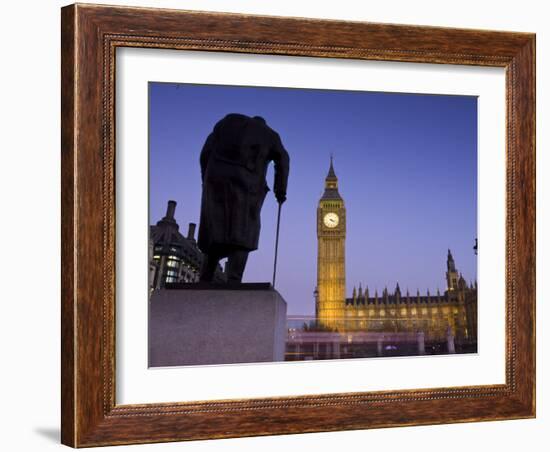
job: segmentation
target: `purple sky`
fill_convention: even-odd
[[[436,293],[437,287],[444,291],[447,247],[451,249],[458,269],[468,281],[476,279],[476,257],[472,249],[477,229],[477,97],[316,90],[149,83],[150,197],[150,220],[153,224],[164,215],[169,198],[177,201],[176,217],[182,233],[187,234],[187,223],[199,221],[201,191],[199,157],[203,143],[217,121],[230,112],[262,116],[280,135],[291,160],[287,202],[283,206],[276,287],[287,301],[289,314],[314,314],[313,290],[316,284],[316,207],[322,194],[332,152],[340,191],[347,208],[346,277],[348,297],[359,282],[381,292],[386,285],[393,291],[398,280],[402,290]],[[276,215],[276,203],[271,191],[262,209],[262,227],[259,249],[250,255],[243,281],[272,281]],[[268,182],[272,187],[273,172],[270,167]]]

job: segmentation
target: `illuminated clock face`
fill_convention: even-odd
[[[325,215],[323,220],[326,227],[331,228],[337,227],[339,223],[339,219],[338,214],[330,212],[332,213],[328,213]]]

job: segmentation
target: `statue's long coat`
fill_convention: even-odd
[[[275,172],[274,189],[275,193],[286,193],[289,165],[289,157],[281,142],[279,135],[264,123],[262,118],[253,118],[239,114],[229,114],[217,123],[205,142],[200,158],[203,186],[198,245],[204,253],[215,253],[224,255],[236,248],[252,251],[258,248],[260,229],[260,213],[265,197],[269,190],[266,180],[267,165],[273,160]]]

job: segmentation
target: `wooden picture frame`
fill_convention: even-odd
[[[375,428],[382,427],[525,418],[535,417],[535,38],[533,34],[289,18],[75,4],[62,8],[62,380],[62,443],[76,447]],[[503,67],[506,71],[506,383],[498,385],[334,394],[307,396],[134,405],[115,404],[115,124],[114,85],[117,47],[138,47],[375,60]]]

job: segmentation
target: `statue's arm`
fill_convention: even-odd
[[[289,171],[289,155],[284,147],[278,134],[275,134],[275,145],[273,149],[273,153],[272,158],[274,162],[274,192],[277,198],[282,203],[286,198],[287,187]]]
[[[213,134],[211,133],[207,138],[201,152],[200,157],[201,175],[202,181],[204,181],[204,177],[212,151],[213,145]]]

